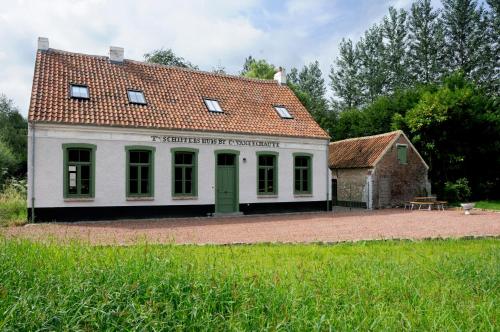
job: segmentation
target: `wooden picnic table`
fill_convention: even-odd
[[[447,201],[438,201],[436,197],[434,196],[431,196],[427,197],[414,197],[413,201],[407,202],[405,204],[405,210],[407,207],[411,210],[412,210],[418,206],[418,210],[422,210],[422,207],[426,207],[428,211],[432,210],[433,205],[434,206],[439,210],[444,210],[445,205],[447,205]]]

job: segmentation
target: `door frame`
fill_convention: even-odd
[[[219,150],[214,150],[214,158],[215,182],[214,189],[215,213],[219,213],[218,210],[218,197],[217,193],[218,175],[218,166],[217,162],[219,154],[231,154],[235,156],[235,193],[234,198],[235,196],[234,209],[234,213],[239,213],[239,159],[240,151],[231,149],[221,149]]]

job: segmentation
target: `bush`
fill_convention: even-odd
[[[27,222],[27,208],[26,199],[27,195],[26,180],[9,179],[3,187],[3,189],[0,193],[0,226],[21,225]]]
[[[468,182],[467,178],[461,178],[454,182],[446,182],[444,188],[444,193],[446,198],[451,202],[464,202],[468,201],[471,195],[471,189]]]

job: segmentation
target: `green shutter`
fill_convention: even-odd
[[[400,164],[407,164],[407,155],[408,147],[405,145],[397,145],[397,156]]]

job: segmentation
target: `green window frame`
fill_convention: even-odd
[[[64,198],[94,198],[95,194],[95,157],[96,145],[80,143],[68,143],[62,145],[63,153],[63,194]]]
[[[154,174],[155,148],[148,146],[125,146],[126,162],[126,197],[154,197]],[[148,156],[147,160],[144,156]]]
[[[407,164],[408,152],[408,146],[405,144],[397,144],[397,157],[400,164]]]
[[[256,153],[257,177],[257,184],[256,188],[258,196],[278,195],[278,158],[279,154],[277,152],[269,151],[259,151]]]
[[[198,149],[188,148],[171,148],[172,174],[171,191],[173,197],[198,197]]]
[[[293,179],[294,194],[300,195],[307,194],[307,195],[312,194],[312,163],[313,155],[306,153],[293,153],[293,159],[294,175]]]

